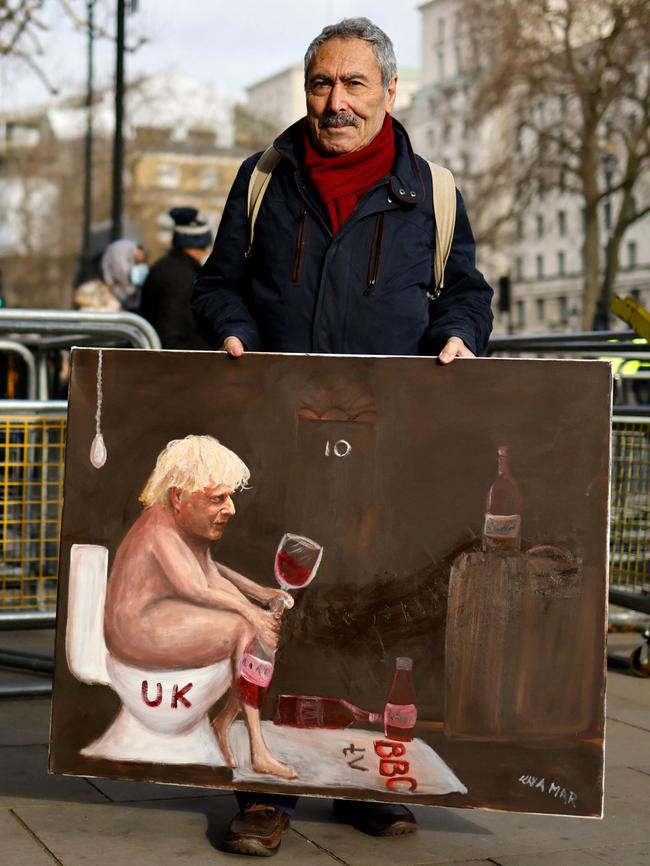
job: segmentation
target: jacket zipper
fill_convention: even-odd
[[[382,212],[377,215],[371,246],[368,266],[367,285],[364,295],[369,296],[375,290],[378,278],[383,248],[384,218],[385,214]]]
[[[297,284],[300,280],[301,272],[304,255],[305,235],[306,231],[307,211],[304,203],[303,203],[299,222],[292,275],[292,282]]]

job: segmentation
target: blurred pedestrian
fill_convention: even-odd
[[[100,312],[117,312],[121,310],[136,311],[140,308],[141,288],[148,274],[145,250],[134,241],[123,239],[110,243],[104,252],[101,263],[102,278],[84,282],[74,292],[74,306],[79,309]]]
[[[211,248],[213,236],[207,223],[199,217],[199,212],[193,207],[175,207],[168,212],[174,222],[174,230],[171,249],[153,265],[143,288],[140,312],[153,326],[159,334],[163,348],[174,349],[210,349],[209,345],[200,336],[192,314],[190,303],[193,285],[199,271]]]

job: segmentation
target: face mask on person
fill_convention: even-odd
[[[129,278],[132,285],[139,288],[144,284],[149,272],[149,268],[147,264],[143,263],[133,264],[130,273]]]

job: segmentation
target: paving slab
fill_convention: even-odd
[[[633,725],[643,730],[650,731],[650,678],[640,678],[630,674],[609,670],[607,680],[607,717]]]
[[[123,803],[134,802],[144,802],[154,800],[169,800],[183,798],[207,798],[219,796],[232,796],[233,810],[237,808],[233,794],[229,791],[218,790],[186,786],[112,780],[94,778],[87,781],[101,792],[110,801]]]
[[[25,698],[18,700],[12,700],[0,699],[0,746],[47,744],[49,739],[50,698]],[[5,673],[3,677],[4,682],[9,682],[9,676]]]
[[[600,860],[596,861],[592,852],[588,849],[574,851],[561,851],[561,860],[559,860],[557,852],[535,855],[526,855],[500,856],[498,860],[499,866],[561,866],[594,866],[595,863],[601,864]]]
[[[55,635],[54,629],[16,629],[12,630],[0,630],[0,648],[52,656],[54,651]]]
[[[556,853],[525,856],[505,856],[498,859],[499,866],[600,866],[605,863],[611,866],[646,866],[650,861],[650,842],[646,843],[637,843],[630,845],[608,846],[571,851],[561,851],[561,861]]]
[[[393,866],[398,862],[402,864],[436,864],[475,859],[493,859],[500,863],[504,856],[533,856],[542,852],[555,853],[554,866],[564,866],[563,856],[566,851],[611,845],[613,839],[644,843],[650,840],[647,805],[650,800],[650,777],[625,767],[613,768],[608,775],[608,789],[614,792],[608,798],[604,820],[470,810],[442,809],[419,807],[414,808],[421,829],[417,835],[392,839],[374,839],[362,836],[352,828],[335,823],[331,817],[331,809],[327,803],[301,801],[294,823],[299,831],[352,866]]]
[[[639,767],[650,764],[650,732],[641,729],[634,725],[608,718],[606,728],[606,747],[605,751],[606,763],[606,772],[617,767]]]
[[[0,862],[5,866],[53,866],[52,858],[19,819],[7,809],[0,809]]]
[[[106,797],[82,779],[48,775],[47,770],[47,747],[37,745],[24,747],[0,747],[0,806],[9,807],[22,802],[54,801],[71,802],[106,802]]]
[[[650,842],[643,843],[622,844],[615,846],[609,846],[591,850],[598,863],[602,862],[614,866],[646,866],[650,861]]]
[[[225,854],[216,847],[232,814],[232,805],[220,797],[201,800],[189,800],[141,805],[110,804],[98,805],[82,804],[22,805],[17,808],[17,814],[59,861],[67,866],[124,866],[132,863],[138,866],[216,866],[248,863],[241,856]],[[285,834],[281,850],[274,859],[274,866],[332,866],[338,861],[297,833],[290,831]]]

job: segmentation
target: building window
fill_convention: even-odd
[[[440,43],[444,42],[445,38],[445,25],[446,23],[444,18],[438,18],[438,42]]]
[[[537,255],[536,260],[536,270],[538,279],[542,279],[544,276],[544,259],[543,255]]]
[[[179,166],[168,163],[160,163],[158,167],[158,180],[160,186],[168,188],[175,188],[179,186],[181,181],[181,172]]]
[[[217,168],[213,167],[206,167],[201,170],[199,179],[200,187],[203,189],[207,189],[216,190],[219,185],[219,172]]]
[[[537,318],[539,322],[545,321],[545,298],[536,298],[536,306]]]
[[[517,240],[522,240],[524,235],[524,221],[521,215],[517,217],[516,224],[516,234]]]
[[[560,210],[557,212],[558,228],[558,232],[561,237],[566,237],[566,213],[564,210]]]
[[[539,214],[538,213],[536,222],[537,226],[537,238],[543,238],[544,234],[544,219],[543,215]]]
[[[517,281],[523,281],[523,269],[524,265],[523,261],[523,257],[519,256],[515,258],[515,277]]]
[[[566,296],[562,296],[558,298],[558,306],[559,320],[562,325],[566,325],[569,321],[569,317],[568,302]]]
[[[437,52],[438,77],[442,81],[445,77],[444,49],[440,48]]]
[[[558,251],[558,275],[562,276],[566,275],[566,255],[564,251]]]
[[[525,327],[525,305],[523,300],[520,299],[515,301],[515,327],[522,329]]]
[[[627,245],[627,265],[629,269],[635,269],[637,266],[637,246],[636,241],[630,241]]]
[[[9,121],[6,126],[6,139],[13,145],[20,147],[34,147],[40,142],[40,133],[38,127],[13,122]]]

